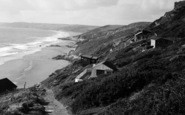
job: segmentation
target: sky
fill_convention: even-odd
[[[101,25],[116,24],[123,25],[135,22],[144,21],[151,21],[151,22],[160,17],[166,12],[172,10],[174,6],[174,2],[181,0],[0,0],[0,22],[26,22],[49,23],[72,24],[96,25]]]

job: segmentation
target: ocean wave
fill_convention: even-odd
[[[10,47],[3,47],[1,48],[0,49],[0,53],[3,53],[7,51],[13,49]]]
[[[36,38],[38,39],[34,41],[29,43],[23,44],[0,44],[1,45],[0,48],[0,65],[1,65],[8,61],[21,58],[25,56],[26,55],[32,54],[36,52],[41,51],[41,49],[50,45],[53,44],[60,42],[61,41],[57,38],[64,37],[66,37],[70,35],[66,32],[55,32],[57,33],[53,36],[41,38]],[[3,46],[5,47],[2,47]]]
[[[8,56],[18,54],[18,52],[14,52],[12,53],[4,53],[0,54],[0,57]]]

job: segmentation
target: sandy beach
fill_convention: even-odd
[[[4,64],[0,66],[0,79],[3,78],[7,77],[8,78],[12,81],[20,88],[24,87],[25,81],[26,83],[26,87],[29,87],[34,85],[35,84],[39,83],[48,77],[49,77],[49,75],[58,69],[60,69],[68,65],[69,63],[68,61],[62,60],[55,60],[51,58],[56,57],[54,56],[65,54],[72,50],[74,50],[74,48],[72,48],[66,47],[72,44],[74,44],[74,41],[68,40],[61,40],[60,43],[54,44],[51,46],[46,47],[44,48],[40,51],[33,54],[27,55],[25,56],[21,59],[14,60],[7,62]]]

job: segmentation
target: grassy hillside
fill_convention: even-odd
[[[84,41],[78,43],[78,48],[77,46],[76,53],[79,54],[79,53],[86,54],[91,54],[99,56],[103,56],[107,55],[107,54],[111,48],[114,49],[119,45],[121,46],[121,42],[122,43],[133,37],[135,33],[139,30],[144,28],[151,23],[147,22],[138,22],[140,23],[135,23],[128,25],[125,26],[109,25],[98,28],[83,34],[79,36],[76,37],[79,39],[83,39]]]
[[[94,79],[88,80],[83,82],[77,83],[70,82],[69,79],[73,80],[75,75],[74,71],[68,71],[73,68],[66,68],[64,72],[56,76],[50,77],[49,83],[56,91],[56,97],[57,99],[65,102],[70,105],[73,112],[78,114],[83,113],[88,114],[87,110],[88,111],[96,113],[103,114],[109,113],[111,115],[114,113],[116,114],[114,115],[126,113],[132,114],[140,112],[142,114],[150,114],[157,113],[155,114],[166,113],[170,112],[173,114],[183,112],[184,108],[183,103],[184,103],[181,99],[185,98],[185,94],[181,88],[183,88],[185,84],[185,80],[184,76],[185,66],[184,48],[177,47],[185,43],[185,42],[181,43],[174,44],[174,45],[164,50],[157,49],[146,52],[141,53],[132,51],[132,49],[128,51],[124,50],[121,51],[116,54],[116,60],[111,61],[116,64],[116,61],[121,60],[121,61],[127,59],[131,60],[130,63],[119,65],[120,68],[119,71],[109,76],[104,76]],[[98,108],[103,108],[103,111],[92,111]],[[175,107],[177,104],[179,107],[175,109]],[[73,67],[78,63],[72,65]],[[53,81],[59,81],[57,83]],[[77,71],[80,67],[79,65]]]
[[[160,36],[169,37],[175,37],[180,38],[185,36],[185,32],[184,34],[185,28],[185,8],[182,1],[182,3],[181,3],[179,2],[175,3],[179,5],[175,5],[175,7],[172,11],[165,13],[165,15],[153,22],[148,28],[149,29],[150,29],[155,32]]]
[[[0,115],[46,115],[45,108],[44,106],[48,104],[45,100],[44,101],[43,95],[45,95],[45,90],[36,88],[37,87],[31,87],[33,88],[25,89],[20,89],[13,91],[4,93],[6,94],[0,94]]]
[[[137,23],[125,26],[104,26],[75,37],[81,41],[78,43],[78,47],[76,53],[99,55],[103,59],[107,59],[113,63],[118,67],[118,71],[113,73],[110,75],[103,75],[97,78],[86,80],[78,83],[74,83],[75,77],[89,66],[83,67],[81,64],[80,60],[75,61],[69,66],[63,69],[58,70],[42,83],[54,90],[57,99],[69,106],[69,108],[74,114],[81,115],[133,115],[137,114],[140,115],[154,115],[158,114],[161,115],[165,114],[174,115],[180,115],[185,113],[185,92],[184,88],[185,84],[185,40],[184,19],[185,15],[184,12],[185,6],[179,6],[172,11],[167,13],[167,15],[152,23]],[[165,48],[149,49],[145,51],[141,51],[142,44],[151,39],[151,38],[130,44],[129,40],[133,38],[134,34],[139,30],[144,28],[155,32],[160,36],[174,40],[173,44]]]

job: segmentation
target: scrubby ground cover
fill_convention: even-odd
[[[49,104],[44,100],[43,95],[45,94],[45,90],[43,89],[38,89],[35,87],[31,87],[33,88],[25,89],[19,89],[12,92],[8,92],[4,94],[1,94],[0,99],[0,115],[44,115],[46,114],[44,105],[45,105]]]

